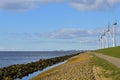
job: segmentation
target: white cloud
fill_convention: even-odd
[[[38,2],[41,2],[38,0],[0,0],[0,9],[5,10],[19,11],[23,11],[35,8],[37,8],[39,4]]]
[[[91,37],[96,38],[100,37],[103,33],[105,29],[106,29],[108,28],[101,29],[87,30],[82,30],[79,28],[65,28],[67,29],[62,29],[50,32],[41,34],[39,37],[42,37],[40,36],[49,38],[62,39],[69,39],[80,38]],[[119,35],[120,33],[120,28],[117,28],[117,35]],[[111,32],[112,34],[112,29]],[[88,42],[88,39],[87,40]]]
[[[102,35],[105,29],[104,27],[104,29],[100,29],[88,30],[83,30],[79,28],[65,28],[67,29],[62,29],[58,30],[45,33],[10,33],[8,34],[14,37],[17,37],[27,39],[31,39],[35,38],[38,39],[42,37],[48,38],[59,39],[69,39],[80,38],[91,37],[95,37],[93,38],[97,37],[101,37],[99,36]],[[119,35],[120,33],[120,28],[117,28],[117,35]],[[112,29],[111,32],[112,34]],[[88,39],[87,40],[88,42]]]
[[[64,2],[64,0],[40,0],[41,3],[46,3],[57,2]]]
[[[73,43],[77,44],[75,43],[88,44],[98,43],[98,38],[103,34],[104,30],[104,29],[88,30],[82,30],[78,28],[65,28],[67,29],[63,29],[50,32],[46,33],[11,33],[9,34],[11,39],[13,39],[17,37],[17,39],[22,41],[26,43],[34,43],[34,44],[51,42],[52,43],[64,43],[66,44]],[[117,29],[117,33],[119,36],[120,32],[120,28]],[[118,37],[117,37],[118,39],[120,38]],[[46,38],[47,40],[47,41],[45,40]]]
[[[53,2],[62,2],[62,0],[0,0],[0,9],[5,10],[18,11],[26,11],[27,10],[39,8],[41,4]]]
[[[85,0],[77,0],[72,2],[71,1],[71,5],[76,8],[80,10],[84,10],[95,9],[99,7],[99,3],[100,4],[103,2],[100,0],[89,0],[91,1]]]
[[[80,10],[101,10],[108,9],[112,9],[118,4],[120,4],[120,0],[0,0],[0,9],[5,10],[20,11],[24,11],[37,8],[41,6],[41,4],[48,3],[54,3],[52,2],[57,3],[61,3],[63,2],[64,3],[65,1],[66,5],[69,4],[73,7]]]
[[[80,39],[79,43],[84,43],[82,44],[86,43],[90,43],[88,44],[93,43],[94,43],[98,41],[95,37],[93,38],[89,37],[86,39],[87,38]]]
[[[63,29],[55,31],[45,34],[42,35],[45,37],[53,38],[62,39],[67,39],[76,38],[90,36],[95,36],[101,33],[101,30],[83,30],[76,28],[70,28],[66,29]]]
[[[115,4],[120,3],[120,0],[107,0],[107,1],[110,5],[114,5]]]
[[[120,0],[71,0],[73,1],[69,4],[76,8],[80,10],[99,10],[112,9],[115,5],[120,4]]]

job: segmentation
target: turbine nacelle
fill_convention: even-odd
[[[117,20],[115,20],[115,23],[114,21],[113,25],[117,25]]]

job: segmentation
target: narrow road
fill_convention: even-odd
[[[103,58],[113,64],[119,68],[120,68],[120,58],[118,58],[106,55],[98,53],[92,52],[90,52],[101,58]]]

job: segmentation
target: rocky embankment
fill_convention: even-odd
[[[39,70],[42,70],[47,67],[50,66],[51,66],[60,62],[62,62],[70,58],[79,54],[81,53],[78,53],[76,54],[69,55],[58,57],[47,59],[42,60],[42,59],[38,61],[29,63],[27,64],[19,64],[8,66],[9,67],[0,68],[0,80],[13,80],[17,78],[21,78],[25,76],[28,76],[28,74],[33,74],[31,73],[35,72]]]
[[[53,68],[53,69],[43,73],[44,74],[41,74],[32,79],[33,80],[95,80],[94,74],[93,72],[93,68],[90,63],[91,55],[89,54],[81,54],[81,55],[74,57],[71,59],[66,63],[62,65],[55,68]]]

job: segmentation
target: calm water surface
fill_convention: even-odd
[[[15,64],[27,64],[25,63],[33,62],[37,61],[41,59],[46,59],[54,57],[62,56],[71,54],[76,53],[81,51],[0,51],[0,68],[9,66]]]

